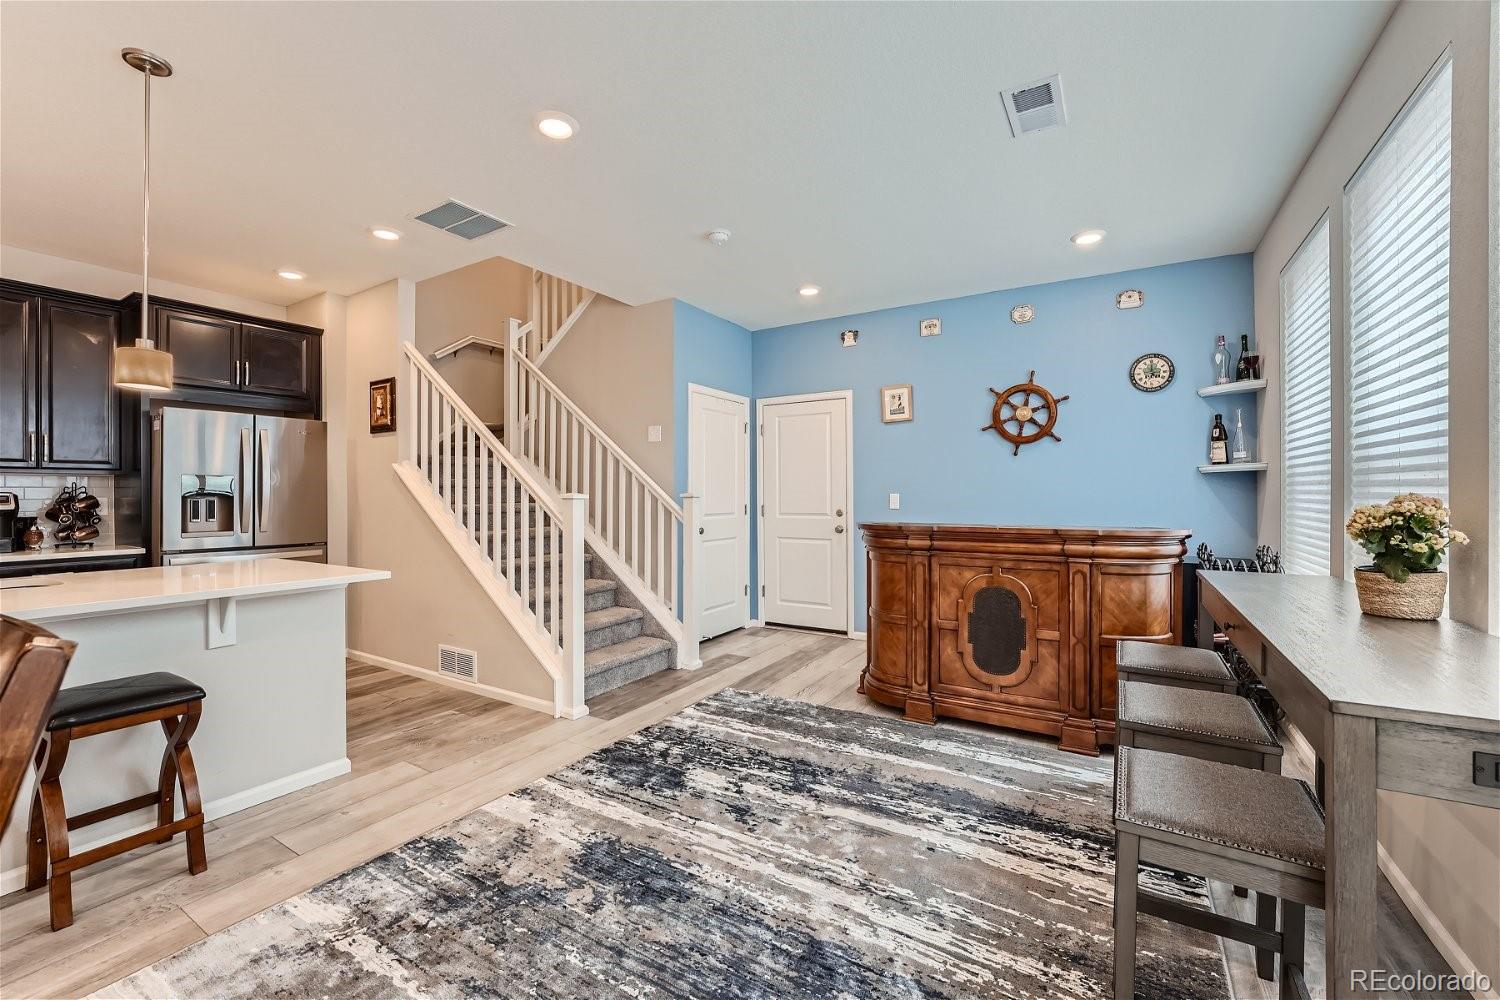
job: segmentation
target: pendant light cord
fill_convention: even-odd
[[[150,205],[150,145],[151,123],[151,79],[153,74],[149,68],[143,73],[144,79],[143,200],[142,257],[142,290],[140,338],[149,343],[151,339],[149,332],[150,313],[149,308],[149,227]]]

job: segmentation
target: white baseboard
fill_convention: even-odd
[[[211,821],[348,773],[353,769],[350,761],[346,756],[230,795],[203,803],[205,821]],[[69,853],[75,856],[93,848],[149,829],[156,825],[154,819],[124,830],[87,840],[72,839]],[[25,865],[0,873],[0,896],[23,888],[25,883]]]
[[[765,621],[758,619],[751,619],[746,627],[757,628],[761,628],[765,627]]]
[[[1389,880],[1398,895],[1431,941],[1455,973],[1461,975],[1479,970],[1477,966],[1440,921],[1413,885],[1389,855],[1383,845],[1377,844],[1379,867]],[[1484,992],[1473,991],[1473,996],[1478,1000],[1500,1000],[1495,983],[1491,983],[1491,989]]]
[[[553,701],[485,684],[457,679],[440,674],[433,670],[419,667],[371,653],[350,648],[346,651],[348,656],[385,668],[454,688],[514,704],[555,717],[579,718],[587,714],[586,706],[578,716],[559,716]]]
[[[851,640],[865,641],[867,638],[867,632],[850,630],[846,633]]]

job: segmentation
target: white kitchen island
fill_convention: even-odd
[[[207,693],[200,723],[191,744],[208,821],[347,772],[345,713],[345,590],[349,585],[389,579],[388,571],[271,559],[70,574],[9,580],[0,592],[0,613],[38,624],[79,645],[62,684],[66,687],[159,670],[176,673],[202,686]],[[155,789],[165,741],[160,727],[143,726],[81,740],[71,747],[61,781],[69,815],[76,814]],[[32,793],[28,777],[0,845],[0,894],[20,887],[24,880],[26,818]],[[97,824],[74,835],[73,853],[153,825],[154,813],[144,810]]]

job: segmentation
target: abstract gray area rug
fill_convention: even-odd
[[[1110,765],[996,732],[919,725],[728,690],[570,767],[184,950],[96,994],[102,997],[320,997],[977,998],[1099,998],[1112,994]],[[1221,961],[1211,937],[1142,919],[1137,995],[1154,1000],[1221,998],[1227,994]],[[1143,884],[1202,904],[1202,882],[1147,871]]]

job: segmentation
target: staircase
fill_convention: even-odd
[[[576,718],[586,714],[588,699],[666,668],[698,666],[698,640],[691,577],[697,561],[697,507],[691,496],[680,507],[536,367],[592,301],[593,293],[544,274],[537,281],[528,323],[512,320],[506,355],[506,422],[486,427],[415,347],[403,345],[400,411],[404,415],[396,473],[554,680],[554,716]]]

